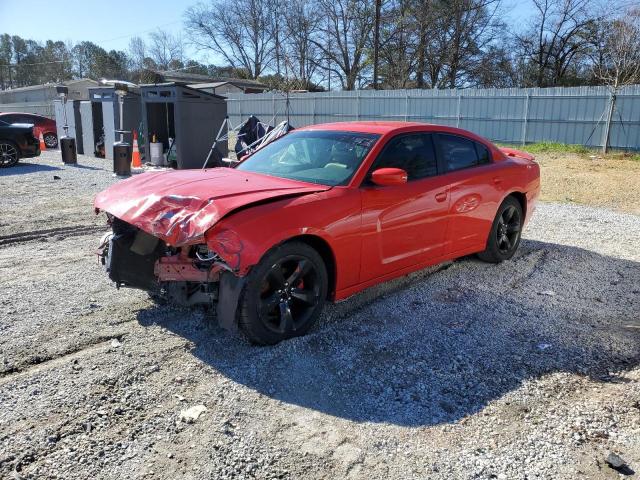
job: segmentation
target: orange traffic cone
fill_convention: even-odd
[[[132,167],[136,167],[137,168],[142,167],[141,159],[138,144],[138,138],[137,131],[134,130],[133,135],[132,159]]]
[[[46,150],[46,144],[43,137],[42,131],[41,130],[39,134],[39,138],[40,150],[42,151]]]

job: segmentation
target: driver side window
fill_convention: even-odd
[[[380,168],[399,168],[405,170],[408,176],[408,181],[416,180],[437,175],[437,161],[431,133],[427,134],[420,133],[403,135],[393,138],[386,146],[374,163],[372,170]]]

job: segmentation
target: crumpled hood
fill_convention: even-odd
[[[204,233],[230,212],[242,207],[267,200],[329,190],[330,186],[318,185],[227,168],[216,168],[204,170],[176,170],[144,173],[117,183],[98,194],[94,203],[96,211],[105,211],[130,224],[175,246],[195,243],[204,239]]]

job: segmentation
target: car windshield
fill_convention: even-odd
[[[344,185],[349,181],[379,136],[374,134],[339,131],[327,131],[314,130],[310,131],[294,131],[267,145],[253,154],[237,166],[238,170],[247,171],[331,186]]]

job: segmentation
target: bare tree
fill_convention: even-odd
[[[371,43],[370,38],[374,22],[375,9],[371,2],[364,0],[317,0],[316,8],[325,15],[326,22],[321,25],[320,36],[313,38],[313,43],[322,51],[324,67],[336,75],[340,80],[344,90],[353,90],[362,80],[361,76],[366,66],[366,48]]]
[[[131,61],[131,65],[134,70],[142,70],[145,66],[145,58],[147,58],[147,48],[146,44],[142,38],[137,36],[131,38],[129,44],[128,50]]]
[[[173,35],[163,30],[159,29],[149,35],[150,39],[149,54],[159,68],[166,70],[170,68],[174,68],[179,65],[182,65],[184,57],[183,52],[183,42],[180,35]]]
[[[531,83],[540,87],[561,85],[569,69],[574,66],[579,57],[587,53],[589,46],[589,31],[594,21],[595,0],[532,0],[536,14],[528,30],[517,37],[521,53],[533,67],[533,78]]]
[[[399,0],[392,2],[387,2],[381,15],[380,56],[381,60],[380,71],[384,87],[389,88],[407,88],[412,73],[416,67],[416,44],[418,40],[418,33],[414,30],[415,24],[413,17],[412,0]]]
[[[313,40],[318,33],[322,17],[312,4],[304,0],[291,0],[284,15],[284,27],[285,39],[283,43],[286,73],[291,76],[295,83],[294,88],[301,89],[308,89],[312,88],[313,79],[317,72],[321,57],[321,51]]]
[[[272,32],[272,12],[270,8],[273,3],[269,0],[213,0],[207,4],[200,3],[188,9],[185,14],[187,32],[192,43],[198,48],[211,51],[223,57],[232,67],[245,69],[250,78],[257,78],[270,68],[274,59],[275,43]]]
[[[611,92],[615,95],[623,86],[640,82],[640,9],[632,9],[624,17],[606,22],[602,38],[601,49],[598,53],[598,60],[594,64],[594,74],[599,80],[610,88]]]
[[[615,107],[617,94],[622,87],[640,81],[640,9],[636,8],[630,10],[620,18],[604,22],[603,34],[601,38],[598,60],[594,65],[594,76],[609,88],[611,94],[607,112],[607,117],[602,148],[603,153],[607,152],[609,143],[610,127]]]

